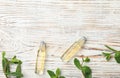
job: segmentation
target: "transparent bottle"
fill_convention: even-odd
[[[36,64],[35,69],[35,73],[40,74],[40,75],[43,74],[44,70],[45,63],[46,51],[46,45],[44,41],[42,41],[39,49],[37,55]]]
[[[80,50],[81,50],[86,41],[86,39],[87,38],[83,37],[81,38],[77,41],[72,44],[65,52],[61,57],[62,61],[67,62]]]

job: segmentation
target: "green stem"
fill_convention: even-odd
[[[118,52],[118,51],[112,48],[107,45],[104,46],[106,47],[110,50],[114,52]]]

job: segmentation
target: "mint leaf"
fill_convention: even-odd
[[[57,68],[56,73],[57,78],[59,75],[60,77],[61,72],[59,68]]]
[[[112,56],[111,57],[111,53],[107,53],[103,52],[103,54],[102,52],[103,56],[105,56],[107,61],[109,61],[110,60]]]
[[[105,56],[112,55],[109,53],[103,52],[102,54]]]
[[[91,71],[90,67],[86,66],[83,66],[82,68],[82,72],[85,74],[90,74],[91,72]]]
[[[59,78],[66,78],[64,76],[60,76]]]
[[[120,63],[120,52],[116,52],[114,57],[117,63]]]
[[[2,53],[2,57],[4,60],[4,58],[6,54],[4,50]]]
[[[47,70],[48,73],[51,78],[55,78],[56,76],[54,72],[50,70]]]
[[[75,57],[74,62],[75,66],[79,69],[81,70],[82,67],[79,60],[76,58]]]
[[[23,63],[19,62],[18,61],[18,65],[16,69],[16,73],[20,75],[18,77],[16,74],[16,78],[20,78],[24,76],[23,75],[21,69],[21,64]]]
[[[2,53],[2,65],[3,71],[6,77],[6,78],[10,77],[6,74],[9,73],[10,73],[10,64],[7,58],[5,58],[5,54],[7,53],[3,52]]]
[[[87,78],[92,78],[92,74],[88,74],[83,77]]]
[[[107,56],[106,55],[106,59],[108,62],[111,58],[111,55]]]
[[[14,56],[10,61],[11,63],[18,64],[20,60],[15,57],[17,56]]]
[[[16,76],[16,78],[18,78],[21,77],[19,78],[23,77],[23,74],[16,72],[10,72],[12,73],[7,73],[7,75]]]
[[[91,67],[85,66],[82,67],[82,72],[85,78],[92,78],[92,72],[90,68]]]
[[[84,62],[90,62],[90,58],[88,57],[87,56],[84,60]]]
[[[50,78],[66,78],[63,76],[61,76],[61,71],[58,67],[56,70],[56,73],[52,72],[54,71],[48,70],[47,69],[48,75],[49,73]]]

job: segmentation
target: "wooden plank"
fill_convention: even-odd
[[[116,49],[120,50],[120,16],[120,1],[118,0],[98,0],[100,1],[94,0],[0,0],[0,51],[6,51],[8,57],[11,57],[16,54],[23,62],[23,68],[24,78],[49,78],[49,77],[46,71],[49,69],[53,69],[54,70],[58,67],[62,69],[62,74],[68,78],[80,78],[81,74],[79,70],[77,70],[73,64],[73,60],[72,60],[68,63],[63,63],[60,58],[60,57],[64,52],[71,44],[82,36],[86,36],[88,40],[84,47],[82,51],[78,52],[78,54],[74,57],[78,57],[81,61],[81,55],[89,56],[90,55],[101,54],[101,52],[107,50],[104,46],[106,44],[111,46],[115,48]],[[113,58],[110,62],[106,62],[104,58],[100,56],[98,57],[99,56],[95,57],[90,57],[91,61],[88,65],[90,66],[93,71],[93,78],[120,78],[120,65],[116,63],[114,59]],[[47,44],[47,55],[44,75],[39,76],[34,73],[36,56],[39,45],[39,43],[44,40]],[[3,73],[1,63],[0,66],[0,78],[5,78]],[[1,55],[0,58],[1,60]]]

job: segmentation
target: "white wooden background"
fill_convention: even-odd
[[[107,50],[104,46],[106,44],[111,46],[115,48],[116,49],[120,50],[120,0],[0,0],[0,52],[5,51],[7,52],[7,57],[11,58],[14,54],[15,55],[23,61],[23,68],[24,78],[49,78],[49,77],[46,71],[49,69],[54,70],[58,67],[62,69],[62,75],[66,76],[66,78],[80,78],[81,74],[79,70],[73,65],[73,60],[72,60],[68,63],[63,63],[60,58],[60,56],[64,53],[65,49],[71,45],[71,44],[82,36],[86,36],[88,40],[84,47],[82,51],[78,52],[79,53],[75,56],[80,59],[81,59],[80,55],[86,55],[84,56],[90,55],[101,54],[101,52]],[[93,72],[93,78],[120,78],[120,64],[117,64],[113,58],[110,62],[106,62],[104,57],[99,57],[95,56],[97,57],[90,57],[92,61],[88,64],[91,68]],[[34,73],[36,55],[40,42],[44,40],[47,44],[47,55],[44,75],[39,76]],[[5,78],[4,74],[3,73],[1,63],[0,64],[0,78]],[[0,57],[0,63],[1,61],[1,55]]]

